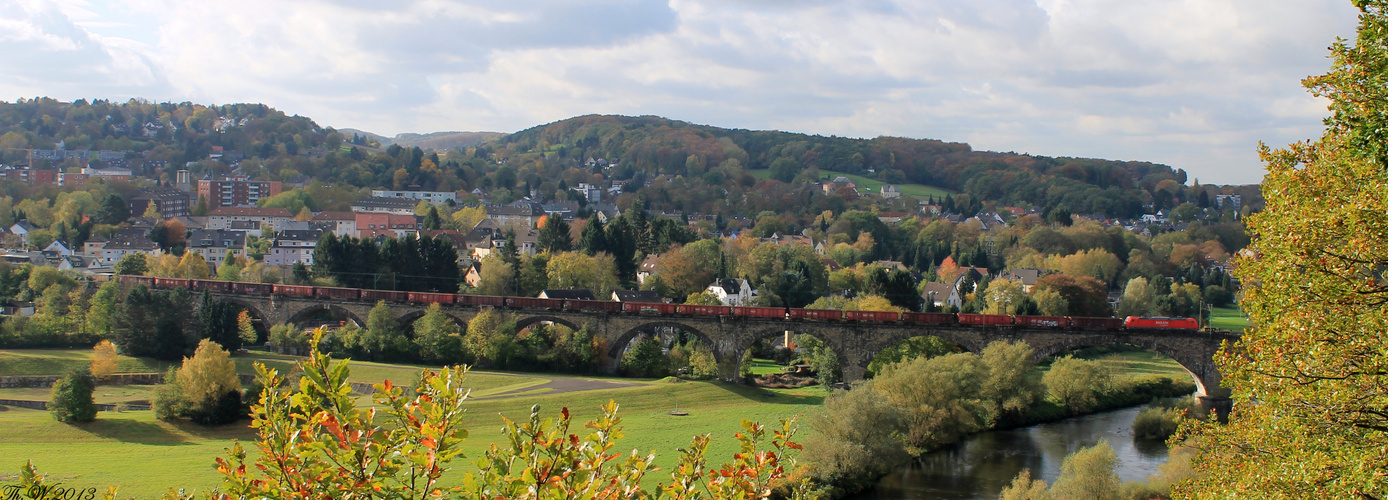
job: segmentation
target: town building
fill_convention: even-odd
[[[733,279],[726,278],[714,280],[716,281],[707,287],[706,291],[712,294],[720,300],[723,305],[736,306],[743,305],[749,302],[754,295],[749,283],[744,279]]]
[[[290,266],[299,263],[306,265],[313,265],[313,252],[319,239],[325,234],[323,230],[315,229],[305,230],[284,230],[277,233],[270,250],[264,257],[265,265]]]
[[[222,229],[214,230],[192,230],[186,240],[186,249],[200,254],[209,263],[219,266],[233,258],[244,258],[246,254],[246,233]]]
[[[418,204],[418,200],[414,200],[402,198],[394,198],[374,197],[374,196],[359,200],[351,205],[352,212],[361,213],[376,213],[402,215],[414,215],[414,209]]]
[[[207,200],[209,209],[214,209],[222,207],[254,207],[260,199],[270,197],[281,193],[282,189],[281,183],[277,181],[252,181],[245,177],[231,177],[220,180],[203,179],[198,181],[198,196]]]
[[[412,214],[404,215],[389,213],[355,213],[355,227],[358,237],[365,238],[378,236],[397,237],[408,235],[417,232],[419,228],[419,222],[418,217]]]
[[[395,198],[412,200],[417,204],[418,201],[428,201],[434,204],[445,204],[451,201],[456,203],[457,199],[457,192],[417,191],[372,190],[372,197],[379,198]]]
[[[188,216],[192,204],[189,193],[172,189],[157,189],[153,190],[143,190],[129,199],[131,214],[143,215],[152,202],[159,214],[165,218],[183,216]]]
[[[207,229],[248,229],[246,228],[233,228],[232,223],[237,222],[256,222],[258,228],[268,225],[272,230],[280,226],[284,222],[292,219],[293,215],[285,208],[233,207],[222,207],[212,210],[208,218]]]

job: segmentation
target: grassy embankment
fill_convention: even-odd
[[[516,419],[527,418],[531,404],[539,404],[547,416],[567,405],[580,423],[595,416],[597,407],[611,399],[621,404],[626,438],[618,448],[658,452],[657,464],[667,468],[677,459],[676,449],[686,445],[695,434],[710,433],[716,437],[709,455],[720,462],[736,450],[733,435],[744,418],[770,423],[787,416],[812,414],[822,400],[823,392],[815,387],[791,390],[769,390],[712,382],[683,382],[480,372],[469,374],[477,399],[470,403],[469,437],[465,445],[467,458],[454,463],[457,470],[446,479],[456,482],[489,445],[500,440],[501,414]],[[140,498],[156,496],[170,485],[206,491],[220,482],[211,464],[234,439],[253,441],[254,432],[242,425],[208,429],[185,423],[169,423],[156,420],[151,412],[100,413],[96,422],[74,426],[53,421],[46,412],[0,407],[0,479],[3,483],[27,458],[69,485],[91,486],[122,485],[122,494]],[[1088,354],[1124,376],[1164,375],[1179,378],[1189,376],[1170,359],[1148,352],[1110,352]],[[404,384],[412,381],[419,366],[351,362],[353,382],[377,382],[387,378]],[[149,399],[151,388],[147,386],[99,387],[97,395],[100,402]],[[546,385],[566,379],[632,383],[626,387],[559,393]],[[31,358],[55,358],[32,366],[53,366],[61,360],[76,361],[75,351],[36,350],[32,351],[0,351],[0,359],[22,354]],[[235,357],[239,370],[248,372],[252,362],[260,360],[284,370],[292,366],[293,356],[256,355]],[[46,399],[45,389],[0,389],[0,398]],[[766,374],[780,369],[775,364],[758,359],[753,371]],[[677,407],[691,415],[682,417],[666,414]],[[651,478],[653,482],[669,477],[660,471]],[[152,365],[136,365],[142,372]]]
[[[881,186],[888,183],[864,176],[824,170],[820,170],[821,177],[827,176],[829,181],[838,176],[846,176],[863,192],[880,193]],[[937,198],[954,193],[954,192],[938,187],[920,184],[896,184],[902,194],[924,199],[931,197]],[[746,170],[760,181],[770,177],[770,169]]]

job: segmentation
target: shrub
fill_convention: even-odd
[[[667,370],[665,364],[665,358],[658,340],[650,336],[644,336],[633,344],[622,357],[620,367],[623,374],[633,377],[657,377],[667,375]]]
[[[1164,440],[1175,433],[1183,413],[1181,409],[1149,406],[1142,409],[1133,422],[1132,429],[1135,437],[1146,439],[1157,439]]]
[[[117,356],[115,346],[108,340],[104,340],[93,347],[93,355],[91,363],[91,373],[94,378],[99,381],[104,380],[114,374],[117,369]]]
[[[55,419],[64,422],[88,422],[94,420],[97,412],[92,395],[96,381],[88,369],[79,369],[71,372],[64,377],[55,382],[51,390],[51,396],[48,409]]]
[[[1107,391],[1111,383],[1111,377],[1107,369],[1099,362],[1075,358],[1071,356],[1065,356],[1054,361],[1049,371],[1043,376],[1042,381],[1051,399],[1065,408],[1072,414],[1077,414],[1094,408],[1098,403],[1098,397]]]
[[[242,399],[242,389],[235,371],[235,367],[227,352],[214,342],[204,338],[200,343],[193,357],[184,359],[182,366],[176,370],[171,369],[165,378],[165,383],[156,392],[154,407],[157,417],[161,419],[186,418],[201,425],[220,425],[233,422],[246,415]]]

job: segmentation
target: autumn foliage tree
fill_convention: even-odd
[[[470,436],[463,424],[469,390],[465,384],[466,367],[423,373],[415,389],[408,391],[387,381],[376,385],[375,408],[359,408],[351,392],[347,362],[333,362],[316,348],[323,330],[315,332],[309,357],[298,365],[305,375],[291,387],[277,371],[258,364],[256,369],[266,389],[251,412],[258,435],[255,458],[239,443],[229,449],[227,457],[217,459],[218,470],[224,475],[222,492],[234,498],[324,499],[328,498],[597,499],[661,498],[678,499],[747,499],[768,497],[775,486],[785,483],[795,464],[785,454],[795,448],[793,420],[773,430],[744,420],[738,454],[721,465],[711,465],[705,455],[711,437],[697,435],[670,472],[670,481],[652,489],[644,479],[654,471],[655,454],[620,453],[621,423],[615,402],[602,406],[601,415],[584,426],[590,430],[583,436],[571,430],[571,412],[563,407],[556,418],[544,418],[536,405],[527,421],[505,421],[503,441],[490,447],[477,463],[478,469],[453,487],[439,484],[454,459],[463,458],[461,443]],[[791,498],[804,497],[804,483],[791,483]]]
[[[1266,209],[1245,219],[1253,241],[1237,261],[1236,274],[1246,285],[1241,304],[1254,327],[1246,329],[1238,345],[1225,350],[1217,360],[1236,405],[1226,426],[1188,422],[1202,450],[1195,463],[1202,477],[1177,489],[1181,498],[1388,498],[1388,396],[1388,350],[1384,350],[1383,333],[1388,327],[1388,187],[1388,20],[1388,0],[1356,0],[1361,12],[1357,40],[1338,40],[1331,48],[1333,61],[1330,73],[1304,80],[1311,93],[1329,100],[1331,113],[1322,136],[1316,142],[1299,142],[1277,150],[1263,146],[1259,152],[1268,169],[1262,187]]]
[[[99,381],[114,374],[117,368],[117,355],[115,346],[108,340],[103,340],[93,347],[93,353],[91,362],[90,373],[95,379]]]

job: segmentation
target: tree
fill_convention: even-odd
[[[130,208],[125,199],[117,193],[110,193],[103,201],[96,216],[97,222],[105,224],[118,224],[125,221],[130,218],[131,213]]]
[[[51,389],[48,409],[55,419],[62,422],[89,422],[95,419],[97,411],[93,398],[93,393],[95,386],[95,380],[92,374],[85,368],[72,371],[62,378],[55,382]]]
[[[443,313],[441,306],[435,302],[429,306],[424,315],[414,322],[414,339],[419,348],[419,355],[422,360],[429,363],[454,363],[462,361],[462,345],[461,330],[451,317]]]
[[[1072,276],[1064,274],[1052,274],[1039,278],[1036,285],[1036,289],[1052,289],[1065,299],[1067,310],[1071,316],[1106,317],[1112,316],[1113,312],[1107,302],[1107,288],[1104,283],[1094,278],[1086,276]]]
[[[122,256],[113,267],[113,272],[118,275],[142,275],[146,273],[148,269],[146,255],[142,253],[133,253]]]
[[[643,335],[632,344],[623,355],[619,365],[622,372],[627,376],[645,378],[665,376],[668,372],[665,361],[665,357],[659,342],[655,337]]]
[[[1001,492],[1000,491],[999,500],[1051,500],[1052,498],[1047,488],[1047,484],[1042,480],[1031,480],[1031,469],[1024,469],[1014,479],[1012,483]]]
[[[722,305],[721,300],[715,295],[703,289],[702,291],[691,293],[687,296],[684,302],[685,304],[696,305]]]
[[[987,304],[982,313],[986,314],[1017,314],[1024,308],[1027,297],[1021,282],[1007,280],[1002,278],[989,282],[987,289],[983,291]]]
[[[367,351],[372,354],[372,359],[392,359],[409,350],[408,340],[398,329],[396,320],[389,307],[384,300],[379,300],[368,313],[366,339],[370,340],[363,344]]]
[[[1381,195],[1388,180],[1388,138],[1388,94],[1381,83],[1388,74],[1388,3],[1381,0],[1354,1],[1360,12],[1357,39],[1337,41],[1331,48],[1331,71],[1304,81],[1313,94],[1329,99],[1331,112],[1319,141],[1294,143],[1283,149],[1259,148],[1268,171],[1261,185],[1266,209],[1244,219],[1252,239],[1233,273],[1245,284],[1241,305],[1254,327],[1245,330],[1237,347],[1224,350],[1216,360],[1235,401],[1257,402],[1237,405],[1226,426],[1190,423],[1203,451],[1194,462],[1202,477],[1178,487],[1178,496],[1257,496],[1267,498],[1385,498],[1388,486],[1382,479],[1388,452],[1382,445],[1388,422],[1383,388],[1388,381],[1388,357],[1381,338],[1388,315],[1382,299],[1388,290],[1382,267],[1388,259],[1388,239],[1382,238],[1388,223],[1388,201]]]
[[[1156,308],[1154,294],[1146,278],[1136,277],[1129,280],[1125,288],[1118,310],[1118,315],[1122,317],[1131,316],[1152,316]]]
[[[208,426],[221,425],[233,422],[244,416],[241,403],[242,390],[234,363],[227,352],[211,340],[203,339],[198,345],[193,357],[184,359],[180,368],[170,370],[170,375],[157,391],[154,403],[156,413],[161,419],[186,418],[198,424]]]
[[[451,216],[452,223],[458,230],[465,233],[470,231],[480,222],[488,218],[486,211],[480,206],[464,207],[454,212]]]
[[[1099,395],[1107,391],[1110,385],[1110,373],[1100,362],[1065,356],[1054,361],[1049,369],[1043,376],[1042,381],[1051,399],[1066,409],[1073,415],[1087,411],[1097,405]]]
[[[540,250],[554,253],[567,252],[573,250],[572,240],[570,236],[570,226],[563,218],[556,215],[547,217],[537,236],[537,244]]]
[[[1122,481],[1115,471],[1117,460],[1116,454],[1106,440],[1101,440],[1097,444],[1077,451],[1066,457],[1061,466],[1061,472],[1050,492],[1052,497],[1062,499],[1118,500],[1120,496]]]
[[[242,309],[237,315],[237,332],[243,345],[249,345],[256,344],[260,337],[254,327],[252,318],[250,316],[249,311]]]
[[[606,253],[589,256],[581,252],[565,252],[553,256],[547,263],[546,271],[549,288],[582,288],[591,290],[598,297],[609,297],[612,291],[620,287],[616,275],[616,267],[612,257]]]
[[[186,252],[179,261],[178,268],[177,277],[181,277],[193,279],[206,279],[211,276],[210,267],[208,263],[200,253],[196,252]]]
[[[1040,314],[1046,316],[1065,316],[1069,314],[1069,305],[1067,300],[1057,291],[1051,288],[1034,288],[1030,294],[1029,299],[1036,304]]]
[[[197,313],[198,336],[203,339],[212,340],[228,351],[237,351],[242,345],[241,327],[237,321],[237,307],[224,302],[213,300],[209,291],[204,290]]]
[[[823,402],[823,410],[810,421],[813,433],[806,445],[806,459],[815,465],[815,476],[827,483],[849,487],[867,488],[911,457],[902,446],[898,436],[906,432],[906,418],[902,411],[874,390],[874,380],[855,384],[853,390],[832,392]]]
[[[594,216],[589,218],[586,222],[580,235],[579,247],[585,254],[592,255],[601,252],[610,252],[602,221],[598,217]]]
[[[1029,410],[1040,396],[1040,388],[1031,373],[1036,366],[1033,347],[1022,341],[995,341],[986,346],[981,353],[981,361],[986,371],[980,383],[979,394],[989,406],[989,424],[1012,417],[1019,417]]]
[[[113,328],[113,318],[118,309],[118,302],[121,292],[119,282],[114,279],[102,284],[92,296],[90,300],[86,317],[86,331],[101,337],[107,337],[111,335]]]
[[[91,362],[90,373],[97,381],[102,380],[114,374],[117,369],[117,356],[115,346],[108,340],[103,340],[93,347],[93,353]]]

